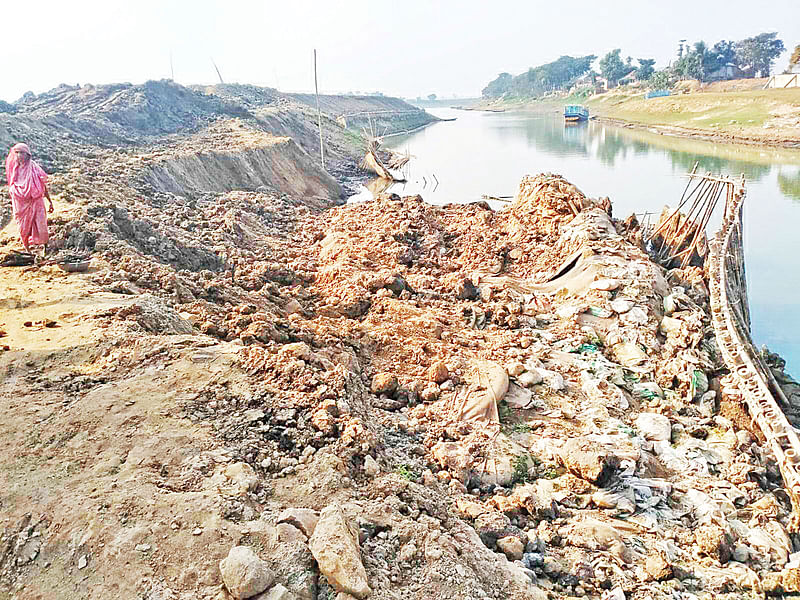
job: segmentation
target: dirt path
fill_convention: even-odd
[[[0,343],[11,348],[0,353],[0,484],[4,491],[0,505],[5,542],[0,548],[0,578],[13,589],[21,572],[38,581],[36,587],[17,587],[13,596],[0,592],[0,598],[81,598],[112,597],[127,598],[154,591],[167,580],[209,591],[209,598],[219,590],[218,562],[239,534],[234,526],[222,523],[220,477],[213,486],[207,476],[231,460],[217,450],[206,426],[197,426],[183,416],[182,403],[223,372],[235,378],[232,355],[238,349],[230,344],[215,344],[203,336],[135,336],[97,316],[132,303],[132,297],[100,291],[89,274],[68,274],[52,267],[0,268],[0,328],[6,332]],[[12,223],[0,234],[9,247],[16,232]],[[179,568],[188,562],[174,557],[192,554],[192,568]]]

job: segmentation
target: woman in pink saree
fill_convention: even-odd
[[[46,185],[47,176],[43,169],[33,160],[30,150],[26,144],[19,143],[12,147],[6,160],[6,174],[11,198],[14,217],[18,225],[22,244],[28,253],[32,245],[42,245],[46,247],[49,237],[44,201],[45,196],[49,202],[49,212],[53,212],[53,203]]]

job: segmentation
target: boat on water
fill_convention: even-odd
[[[589,112],[586,108],[581,105],[567,105],[564,109],[564,118],[566,122],[576,122],[588,120]]]

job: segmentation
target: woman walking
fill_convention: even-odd
[[[44,201],[45,196],[49,202],[49,212],[53,212],[53,203],[46,185],[47,175],[39,165],[33,161],[29,147],[25,144],[19,143],[12,147],[6,160],[6,173],[12,204],[13,214],[19,228],[21,241],[27,253],[32,245],[45,245],[45,251],[49,236]]]

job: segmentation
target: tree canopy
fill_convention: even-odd
[[[789,66],[792,67],[800,65],[800,43],[794,49],[789,61]]]
[[[636,61],[640,64],[636,70],[637,79],[641,80],[647,80],[654,74],[654,69],[655,59],[646,59],[640,58]]]
[[[549,91],[566,89],[570,86],[580,77],[589,71],[597,56],[591,55],[580,57],[562,56],[555,61],[531,68],[519,75],[513,76],[508,73],[502,73],[494,80],[490,82],[482,92],[484,97],[495,98],[510,93],[519,96],[535,96]]]
[[[604,56],[598,63],[601,75],[610,82],[615,83],[634,69],[629,62],[627,65],[620,57],[621,49],[615,49]]]
[[[757,73],[764,77],[769,76],[773,64],[778,57],[785,49],[783,41],[778,39],[776,31],[771,33],[765,33],[737,42],[735,48],[738,62],[743,71],[751,72],[754,77]]]
[[[737,41],[721,40],[710,46],[703,39],[690,44],[685,40],[680,40],[677,60],[668,67],[656,72],[654,59],[637,59],[638,67],[634,66],[633,58],[629,56],[623,60],[620,48],[610,51],[598,61],[598,70],[613,86],[635,69],[638,80],[647,82],[654,87],[667,87],[671,80],[689,78],[704,81],[734,77],[747,77],[768,76],[776,60],[785,49],[783,41],[777,38],[777,32],[767,32]],[[516,76],[503,72],[483,89],[483,97],[496,98],[506,94],[523,97],[538,96],[551,91],[568,89],[582,76],[589,72],[596,58],[593,54],[581,57],[563,56],[552,62],[533,67]],[[800,63],[800,44],[794,50],[789,62],[790,70]]]

